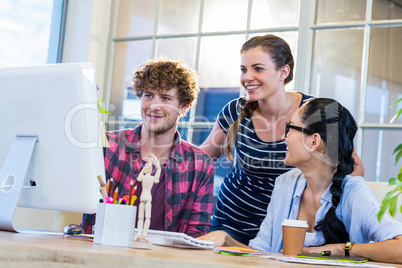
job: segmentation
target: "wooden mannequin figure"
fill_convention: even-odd
[[[151,215],[151,203],[152,199],[151,190],[154,183],[159,183],[159,179],[161,171],[160,163],[156,157],[151,153],[151,158],[144,167],[141,171],[137,179],[138,182],[142,182],[142,192],[140,196],[140,200],[138,217],[137,230],[137,242],[143,241],[148,242],[146,238],[147,233],[150,225]],[[151,176],[154,164],[156,168],[156,172],[154,176]],[[145,215],[145,222],[144,219],[144,213]]]

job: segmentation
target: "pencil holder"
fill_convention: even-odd
[[[99,244],[117,246],[126,247],[130,247],[133,241],[134,237],[134,230],[136,219],[136,207],[134,206],[114,204],[100,203],[99,202],[97,210],[95,226],[94,243]]]

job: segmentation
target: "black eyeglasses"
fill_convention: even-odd
[[[291,123],[286,123],[285,132],[285,138],[286,138],[288,133],[291,128],[302,132],[303,133],[309,134],[311,135],[315,133],[314,131],[310,129],[304,128],[297,126],[289,124]]]

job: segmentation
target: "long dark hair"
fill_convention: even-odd
[[[277,70],[286,65],[290,66],[290,71],[284,82],[286,86],[293,78],[294,61],[292,53],[290,48],[287,42],[281,38],[277,36],[270,34],[261,36],[256,36],[251,38],[244,43],[240,51],[241,54],[246,51],[253,48],[260,48],[264,51],[269,54],[274,63]],[[226,139],[224,151],[227,156],[233,160],[232,154],[232,150],[236,139],[238,128],[241,121],[245,118],[251,116],[253,112],[257,109],[258,105],[257,101],[252,101],[254,102],[247,101],[244,105],[241,113],[239,117],[230,127]]]
[[[318,222],[314,228],[316,231],[321,230],[323,234],[326,244],[339,243],[343,243],[349,241],[349,235],[346,230],[344,223],[337,217],[335,211],[340,202],[343,190],[342,182],[344,177],[353,171],[355,162],[352,156],[354,150],[353,139],[357,130],[357,124],[350,112],[338,102],[332,99],[326,98],[317,98],[309,101],[304,104],[300,112],[301,119],[306,127],[312,130],[320,135],[326,146],[325,158],[337,169],[333,177],[330,189],[332,196],[332,206],[322,220]]]

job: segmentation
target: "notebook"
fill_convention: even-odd
[[[210,249],[214,249],[214,242],[197,239],[190,236],[184,233],[180,233],[167,231],[152,230],[148,230],[146,238],[149,242],[158,245],[166,246],[181,247],[189,248]],[[137,230],[135,230],[135,239],[137,236]]]

